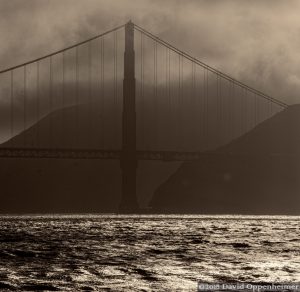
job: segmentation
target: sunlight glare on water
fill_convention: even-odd
[[[7,216],[0,216],[0,237],[0,288],[5,291],[11,289],[22,290],[103,291],[196,291],[197,281],[206,282],[297,282],[300,278],[300,235],[299,228],[300,216],[217,216],[173,215],[47,215]]]

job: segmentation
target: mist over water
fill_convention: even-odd
[[[197,281],[208,282],[234,282],[238,281],[253,282],[295,282],[300,280],[299,216],[268,216],[220,216],[170,215],[152,216],[148,215],[138,216],[108,215],[45,215],[41,216],[0,216],[0,287],[4,291],[14,290],[81,291],[196,291]]]

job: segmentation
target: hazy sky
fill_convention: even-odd
[[[300,103],[300,75],[300,1],[295,0],[161,0],[0,0],[0,68],[5,68],[40,56],[87,38],[124,23],[130,19],[134,22],[162,38],[210,65],[275,97],[289,103]]]

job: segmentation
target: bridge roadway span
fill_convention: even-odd
[[[0,158],[42,158],[65,159],[114,159],[118,160],[121,159],[122,151],[120,150],[109,150],[87,149],[79,149],[39,148],[0,148]],[[264,157],[269,156],[287,156],[279,153],[262,154],[238,153],[229,153],[212,151],[200,152],[191,152],[169,151],[136,151],[136,156],[137,160],[148,160],[171,161],[191,161],[206,158],[211,156],[240,157],[251,156],[256,157],[260,156]]]

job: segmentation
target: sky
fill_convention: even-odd
[[[300,103],[299,91],[300,87],[300,1],[294,0],[164,0],[0,0],[0,68],[4,69],[43,55],[93,36],[126,22],[130,19],[137,24],[184,51],[204,62],[264,92],[289,104]]]

